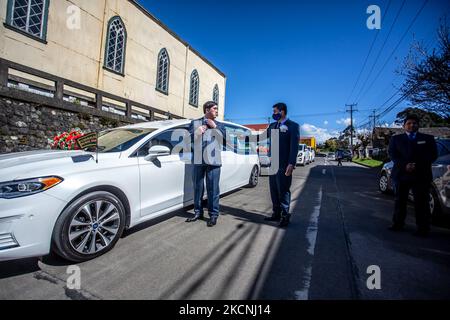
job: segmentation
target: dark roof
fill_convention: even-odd
[[[441,138],[450,138],[450,128],[448,127],[433,127],[431,128],[421,128],[420,127],[419,132]],[[377,136],[382,133],[386,135],[388,134],[393,135],[400,134],[404,132],[404,128],[392,128],[380,127],[376,127],[375,130],[375,135],[378,135]]]
[[[170,34],[182,43],[198,56],[221,75],[226,78],[226,75],[219,69],[215,66],[208,60],[204,57],[188,43],[185,41],[174,32],[146,9],[135,0],[127,0],[130,2],[135,5],[138,9],[160,26]]]

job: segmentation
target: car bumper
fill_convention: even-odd
[[[61,200],[44,193],[39,193],[35,195],[12,199],[0,199],[0,261],[11,260],[45,255],[49,253],[53,229],[60,212],[63,210],[67,203]]]

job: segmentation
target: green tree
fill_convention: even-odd
[[[450,126],[450,115],[442,116],[434,112],[428,111],[418,108],[409,107],[398,113],[396,117],[395,124],[402,125],[405,118],[409,115],[416,115],[420,120],[420,126],[429,128],[430,127],[445,127]]]
[[[413,105],[420,105],[428,111],[431,111],[445,117],[449,116],[450,112],[449,108],[450,104],[450,31],[445,19],[438,30],[438,47],[430,51],[425,48],[421,43],[415,42],[411,47],[409,55],[406,58],[400,73],[406,77],[405,81],[401,88],[402,92]]]

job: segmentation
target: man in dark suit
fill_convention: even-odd
[[[221,152],[225,135],[225,128],[223,124],[215,120],[218,115],[218,108],[216,103],[212,101],[208,101],[203,105],[204,117],[192,121],[189,130],[193,144],[193,175],[194,197],[194,217],[187,219],[186,222],[193,222],[203,218],[203,207],[202,202],[204,191],[204,181],[206,175],[206,184],[208,203],[208,210],[210,218],[207,224],[209,228],[216,225],[219,214],[219,198],[220,196],[219,185],[221,166]]]
[[[299,130],[299,124],[287,118],[287,106],[283,103],[278,103],[273,106],[273,118],[275,122],[271,123],[265,132],[259,136],[266,135],[270,138],[273,130],[279,130],[278,141],[271,141],[269,138],[270,143],[271,162],[274,164],[273,157],[278,157],[279,168],[275,174],[269,176],[270,191],[273,208],[273,212],[271,217],[266,217],[265,220],[270,221],[279,221],[279,227],[286,227],[289,223],[291,214],[289,212],[291,197],[290,187],[292,182],[292,174],[296,164],[298,151],[298,147],[300,135]],[[273,154],[272,150],[276,150],[273,145],[278,143],[278,154]]]
[[[405,134],[400,134],[392,137],[389,146],[389,155],[394,164],[391,175],[394,184],[395,194],[395,208],[393,218],[393,224],[389,229],[393,231],[400,231],[404,227],[407,210],[407,202],[410,188],[413,192],[417,229],[414,235],[421,236],[428,236],[430,228],[430,218],[429,195],[432,179],[432,172],[431,168],[432,164],[437,158],[437,147],[433,136],[424,134],[418,132],[419,126],[419,118],[413,115],[410,115],[405,118],[403,126],[405,130]]]

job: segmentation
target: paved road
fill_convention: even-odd
[[[292,221],[287,229],[279,229],[276,224],[262,220],[271,210],[267,176],[262,178],[255,189],[244,188],[221,198],[222,215],[216,228],[207,228],[204,221],[188,224],[183,221],[193,212],[180,211],[129,231],[111,252],[92,261],[80,264],[81,274],[81,290],[71,290],[66,287],[68,263],[56,257],[45,257],[42,261],[31,259],[0,263],[0,299],[407,299],[450,298],[450,229],[435,227],[429,239],[413,238],[414,220],[409,218],[407,232],[392,233],[386,229],[390,222],[393,199],[378,192],[375,171],[350,163],[338,167],[318,157],[314,164],[296,169],[293,179],[292,196]],[[372,265],[379,266],[381,273],[381,290],[369,290],[366,285],[367,268]]]

